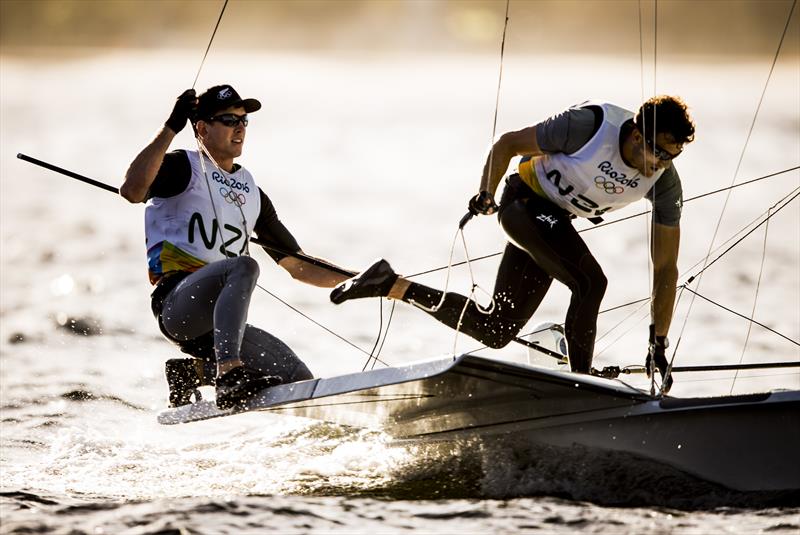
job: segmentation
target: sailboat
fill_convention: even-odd
[[[264,411],[316,419],[343,425],[380,429],[397,440],[458,441],[466,439],[511,436],[522,443],[606,451],[622,452],[670,466],[694,476],[740,491],[763,491],[800,489],[800,390],[695,398],[655,397],[620,380],[593,376],[464,354],[456,358],[445,357],[394,367],[276,386],[268,389],[239,409],[220,411],[213,401],[202,401],[160,412],[157,420],[163,424],[184,423],[249,411]]]
[[[621,453],[668,466],[687,474],[739,491],[779,491],[800,489],[800,390],[777,390],[751,394],[702,397],[672,397],[638,388],[620,378],[627,370],[610,367],[588,376],[530,359],[519,362],[466,354],[417,361],[409,364],[276,386],[265,390],[240,408],[221,412],[212,401],[201,401],[160,412],[157,420],[163,424],[185,423],[245,412],[262,411],[317,419],[346,426],[377,428],[399,441],[451,442],[512,436],[518,443]],[[531,354],[560,358],[558,331],[548,327],[535,331],[547,338],[552,334],[557,344],[542,343],[542,337],[529,343]],[[673,367],[672,372],[800,366],[798,361],[756,365]]]
[[[509,361],[466,353],[423,360],[408,364],[274,386],[261,392],[242,407],[219,411],[214,402],[197,397],[194,403],[159,412],[159,424],[179,424],[257,411],[311,418],[347,426],[380,429],[397,441],[418,441],[442,443],[512,437],[522,443],[569,449],[616,452],[663,464],[693,476],[739,491],[800,490],[800,390],[777,390],[751,394],[679,398],[637,388],[619,377],[624,370],[601,370],[598,375],[584,375],[537,363],[534,359],[524,362]],[[558,354],[558,347],[544,349]],[[786,361],[786,367],[799,364]]]

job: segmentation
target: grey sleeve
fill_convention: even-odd
[[[679,175],[673,164],[669,168],[668,167],[646,195],[653,205],[654,221],[659,224],[676,227],[679,226],[683,202],[682,187]]]
[[[590,140],[596,130],[596,112],[590,107],[572,107],[535,125],[538,144],[541,150],[550,153],[560,152],[570,154],[575,152]]]

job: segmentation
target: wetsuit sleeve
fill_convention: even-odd
[[[257,237],[264,241],[269,243],[282,250],[294,253],[299,252],[301,249],[295,238],[279,219],[273,204],[267,195],[259,188],[261,207],[259,216],[254,227],[254,231]],[[262,246],[267,253],[277,262],[290,255],[266,247]]]
[[[673,227],[679,226],[681,215],[683,201],[682,188],[680,178],[673,164],[668,167],[646,195],[653,205],[654,217],[655,223]]]
[[[539,123],[535,126],[538,145],[542,151],[549,153],[574,153],[582,147],[591,139],[602,123],[603,115],[602,109],[596,106],[570,108]]]
[[[188,156],[184,150],[176,150],[165,155],[161,166],[147,194],[147,199],[154,197],[166,198],[175,196],[186,190],[191,178],[191,167]]]

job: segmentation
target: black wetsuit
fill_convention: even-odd
[[[570,214],[536,193],[515,174],[508,178],[500,201],[498,219],[509,240],[499,266],[493,294],[495,306],[491,314],[484,314],[472,300],[468,304],[459,329],[489,347],[502,348],[515,338],[537,309],[554,279],[560,281],[570,289],[572,296],[565,323],[571,366],[574,371],[589,373],[593,356],[598,310],[607,285],[607,280],[601,268],[572,224]],[[571,109],[537,125],[537,139],[542,151],[573,153],[588,142],[599,128],[598,109],[589,107]],[[678,226],[682,198],[680,181],[674,166],[670,166],[664,173],[646,197],[654,203],[654,222],[670,226]],[[455,329],[468,298],[454,293],[446,293],[442,307],[428,313],[446,325]],[[435,307],[443,297],[441,291],[413,282],[404,295],[403,301],[417,303],[429,309]],[[626,136],[631,124],[623,127],[620,137]]]

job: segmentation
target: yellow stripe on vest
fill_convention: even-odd
[[[540,185],[533,163],[533,157],[520,162],[518,166],[518,173],[523,182],[529,186],[539,197],[547,198],[547,197]]]

